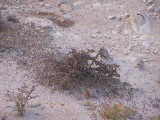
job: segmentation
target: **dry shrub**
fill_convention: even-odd
[[[54,57],[49,57],[41,63],[41,67],[38,69],[36,69],[36,75],[38,79],[38,82],[44,85],[51,86],[55,85],[54,86],[55,89],[60,90],[72,90],[78,88],[82,86],[89,87],[105,87],[109,84],[120,76],[117,72],[119,68],[119,66],[115,64],[105,64],[102,62],[96,60],[98,56],[94,57],[91,57],[91,53],[90,51],[84,52],[86,51],[79,51],[79,53],[76,49],[72,49],[70,52],[60,57],[58,57],[54,55],[51,55]]]
[[[100,116],[105,119],[119,120],[123,120],[129,118],[129,114],[135,112],[135,110],[128,108],[123,105],[119,104],[113,104],[115,105],[110,106],[112,105],[106,105],[102,106],[102,108],[99,112]]]
[[[31,90],[28,90],[28,86],[24,83],[21,87],[22,88],[18,88],[18,93],[17,94],[13,92],[9,91],[7,91],[7,95],[9,98],[9,100],[15,102],[17,109],[19,115],[24,115],[25,109],[26,104],[28,104],[28,101],[37,97],[38,96],[32,96],[32,94],[35,90],[35,86],[32,86]]]

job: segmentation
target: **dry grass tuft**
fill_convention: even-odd
[[[36,69],[36,75],[39,83],[49,86],[54,86],[54,88],[61,91],[62,90],[71,90],[79,88],[82,86],[89,87],[95,87],[93,88],[100,87],[105,87],[113,81],[118,77],[120,77],[120,75],[116,72],[119,68],[119,66],[115,64],[107,64],[107,65],[99,61],[96,60],[98,56],[94,57],[90,57],[91,52],[89,50],[88,52],[80,51],[79,52],[75,49],[72,49],[69,53],[65,54],[62,56],[57,58],[57,56],[53,55],[42,62],[41,65],[40,69]]]
[[[19,115],[24,115],[25,109],[26,104],[28,104],[28,101],[37,97],[38,96],[32,96],[32,94],[35,90],[35,86],[32,86],[31,90],[28,90],[28,86],[24,83],[21,87],[22,88],[18,88],[18,93],[17,94],[13,93],[15,92],[7,91],[7,96],[8,96],[10,101],[12,101],[16,103],[17,110]]]
[[[120,120],[126,119],[130,117],[127,115],[133,112],[135,112],[135,110],[127,108],[124,106],[120,104],[114,104],[113,106],[109,105],[105,105],[101,107],[103,108],[99,111],[100,116],[105,119]]]

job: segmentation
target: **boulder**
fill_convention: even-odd
[[[63,9],[61,10],[67,12],[72,11],[72,8],[70,4],[60,4],[60,8]]]

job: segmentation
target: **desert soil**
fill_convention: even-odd
[[[99,95],[99,98],[77,99],[78,94],[63,93],[56,91],[54,92],[47,88],[36,83],[33,74],[33,66],[37,64],[35,60],[40,61],[48,54],[59,50],[62,52],[68,52],[71,48],[75,48],[78,50],[94,49],[96,54],[101,47],[106,48],[113,60],[112,62],[120,65],[120,81],[130,83],[132,87],[138,91],[135,96],[130,99],[119,99],[119,101],[127,106],[135,109],[141,116],[141,118],[134,118],[131,120],[150,120],[152,116],[159,114],[160,110],[160,86],[157,82],[160,78],[160,1],[158,0],[109,0],[66,0],[62,1],[54,0],[5,0],[1,0],[0,7],[2,26],[0,33],[0,110],[0,114],[9,113],[8,120],[101,120],[98,114],[94,111],[87,110],[84,104],[87,102],[98,104],[110,101],[106,98]],[[26,114],[22,117],[16,116],[16,113],[13,102],[7,101],[6,90],[14,91],[21,86],[24,82],[30,86],[34,84],[36,87],[34,94],[40,96],[35,99],[31,100],[26,107]]]

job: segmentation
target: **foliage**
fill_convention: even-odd
[[[122,120],[130,117],[127,115],[131,113],[135,111],[132,109],[128,109],[124,106],[120,104],[115,104],[114,106],[106,105],[102,106],[102,110],[99,111],[99,112],[101,116],[101,117],[106,119],[106,118],[114,120]]]
[[[119,66],[115,64],[106,64],[102,62],[97,60],[98,55],[98,53],[96,57],[92,57],[91,54],[92,52],[88,50],[87,52],[83,51],[77,51],[76,49],[72,49],[69,53],[62,55],[61,56],[57,58],[57,56],[53,55],[49,55],[53,57],[49,57],[40,64],[41,68],[37,69],[36,74],[38,80],[41,84],[49,86],[53,86],[54,84],[55,89],[61,90],[65,90],[69,89],[69,90],[81,87],[81,86],[90,87],[94,87],[101,86],[99,87],[107,86],[113,80],[121,76],[116,72],[119,68]]]
[[[30,95],[33,94],[31,93],[35,91],[35,86],[32,86],[31,90],[28,90],[28,86],[24,83],[23,84],[20,89],[19,87],[18,89],[18,93],[16,94],[13,92],[7,91],[7,94],[9,98],[9,100],[15,102],[17,109],[19,115],[24,115],[25,109],[26,104],[28,104],[28,101],[37,97],[38,96],[34,96]]]

